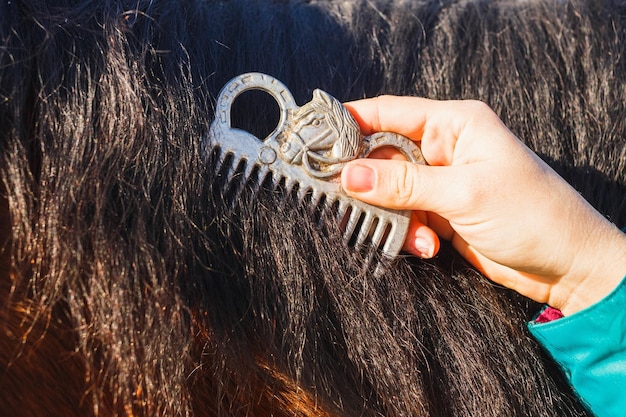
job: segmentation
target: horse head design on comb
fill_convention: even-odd
[[[315,89],[312,100],[301,107],[292,114],[291,128],[284,131],[277,139],[280,144],[280,155],[286,161],[292,164],[302,164],[310,175],[319,178],[329,177],[338,174],[341,170],[344,163],[357,158],[361,150],[363,139],[358,125],[346,108],[336,99],[322,90]]]

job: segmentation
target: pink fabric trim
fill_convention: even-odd
[[[551,307],[547,307],[538,315],[535,321],[537,323],[545,323],[559,319],[563,317],[565,317],[564,316],[560,310]]]

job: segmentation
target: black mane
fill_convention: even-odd
[[[233,210],[229,206],[223,175],[201,151],[201,139],[207,135],[218,90],[232,77],[251,70],[267,73],[286,83],[300,105],[319,87],[342,101],[382,94],[422,95],[432,98],[471,98],[486,101],[512,130],[580,190],[590,202],[620,227],[626,226],[626,50],[626,4],[616,1],[320,1],[13,0],[0,3],[0,173],[2,196],[0,347],[0,415],[168,415],[288,415],[577,416],[588,415],[559,372],[525,330],[525,323],[539,307],[488,282],[447,247],[431,262],[402,256],[379,277],[362,268],[364,260],[343,245],[337,225],[315,226],[306,207],[264,186],[258,194],[245,191]],[[269,132],[275,120],[272,99],[243,95],[233,115],[237,125],[253,132]]]

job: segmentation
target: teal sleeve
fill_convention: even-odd
[[[577,393],[598,417],[616,417],[626,415],[626,276],[619,286],[610,294],[599,302],[579,312],[548,323],[529,323],[528,327],[531,333],[560,365]]]

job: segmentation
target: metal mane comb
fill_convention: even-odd
[[[335,209],[347,244],[360,250],[367,244],[393,258],[399,253],[407,233],[412,212],[392,210],[370,205],[350,197],[342,190],[339,176],[345,164],[354,159],[367,157],[373,150],[384,147],[392,147],[404,154],[410,162],[425,164],[421,150],[410,140],[398,134],[385,132],[363,137],[355,120],[338,100],[321,90],[314,90],[312,100],[301,107],[297,106],[292,95],[285,85],[273,77],[259,73],[247,73],[235,77],[224,86],[218,96],[215,118],[211,125],[209,135],[203,144],[207,155],[212,152],[217,156],[217,171],[226,172],[226,186],[235,189],[233,201],[253,172],[257,171],[256,186],[260,186],[271,171],[273,185],[283,184],[287,194],[297,187],[298,200],[302,201],[310,195],[310,204],[317,210]],[[231,105],[240,94],[250,90],[261,90],[272,96],[278,104],[280,114],[277,126],[265,139],[261,139],[246,131],[231,126]]]

